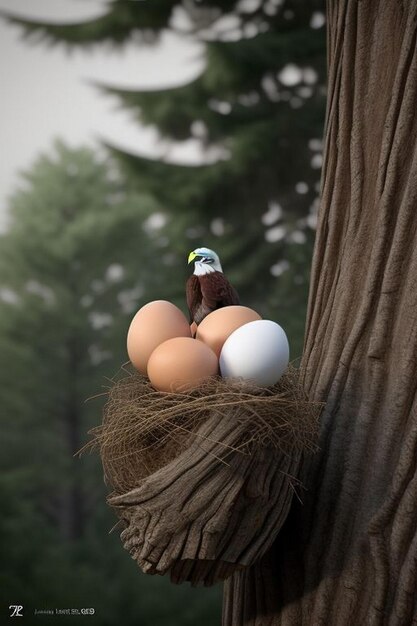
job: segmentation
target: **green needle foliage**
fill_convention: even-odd
[[[27,36],[70,47],[88,47],[105,44],[119,48],[133,42],[139,46],[155,44],[166,29],[201,44],[204,67],[198,77],[179,87],[148,90],[128,90],[106,85],[98,85],[103,92],[114,97],[143,124],[156,128],[161,138],[174,143],[193,139],[203,150],[211,150],[215,162],[186,166],[127,153],[109,146],[128,172],[131,187],[152,194],[170,220],[170,231],[176,243],[171,251],[177,260],[196,245],[208,245],[219,252],[228,275],[234,281],[244,303],[258,309],[262,315],[279,321],[289,334],[293,358],[301,354],[309,268],[314,231],[314,220],[321,160],[321,141],[325,101],[325,61],[324,0],[226,0],[143,0],[139,1],[114,0],[106,3],[102,16],[86,22],[71,24],[46,24],[5,15],[6,19],[20,26]]]
[[[198,592],[185,586],[174,588],[167,580],[143,576],[121,548],[117,530],[102,544],[115,519],[104,506],[105,491],[96,457],[74,461],[73,454],[85,441],[88,428],[98,423],[102,400],[83,401],[102,389],[104,376],[111,376],[126,358],[125,337],[132,313],[147,301],[159,298],[172,300],[184,309],[187,252],[199,245],[211,246],[220,254],[225,271],[240,293],[242,302],[283,325],[289,336],[293,359],[301,353],[322,148],[321,143],[325,101],[325,35],[322,23],[324,0],[137,0],[106,1],[100,18],[76,24],[45,24],[2,13],[4,18],[20,27],[30,40],[75,47],[154,45],[167,29],[200,44],[204,63],[200,75],[182,86],[149,90],[125,90],[113,85],[96,85],[106,97],[116,98],[142,124],[155,128],[162,139],[175,145],[192,139],[212,159],[192,167],[132,154],[107,146],[116,162],[96,158],[89,150],[71,150],[58,143],[52,156],[39,159],[11,200],[9,231],[0,237],[0,349],[3,356],[0,377],[2,390],[0,495],[4,504],[0,525],[1,561],[7,568],[0,581],[5,602],[19,601],[30,608],[67,607],[69,596],[74,607],[96,606],[95,624],[188,625],[220,624],[220,588]]]
[[[125,191],[116,165],[86,149],[71,150],[58,142],[51,156],[41,156],[23,178],[20,188],[11,198],[9,230],[0,237],[0,334],[2,407],[0,421],[0,492],[3,504],[0,522],[1,567],[0,578],[1,596],[5,606],[15,603],[24,604],[27,623],[46,623],[49,617],[33,617],[34,609],[96,607],[97,615],[91,623],[105,624],[185,625],[219,622],[219,590],[196,593],[185,586],[178,591],[162,579],[145,577],[122,549],[117,531],[107,535],[117,519],[105,505],[106,488],[103,484],[101,468],[97,456],[72,457],[88,439],[87,430],[99,422],[103,397],[85,402],[90,397],[105,390],[106,381],[127,358],[125,346],[126,332],[133,313],[146,301],[164,296],[181,303],[183,284],[167,283],[159,269],[163,258],[165,241],[154,220],[160,209],[151,197]],[[157,599],[163,594],[166,599],[162,605]]]

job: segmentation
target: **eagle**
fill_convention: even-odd
[[[239,298],[237,292],[224,275],[222,269],[218,255],[214,251],[204,247],[194,249],[188,256],[188,264],[194,262],[194,272],[189,278],[186,285],[186,293],[187,303],[190,314],[190,323],[200,324],[205,317],[210,313],[215,310],[225,306],[240,304]]]

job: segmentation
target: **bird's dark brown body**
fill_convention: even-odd
[[[194,322],[198,325],[211,312],[222,307],[232,305],[238,305],[240,302],[237,292],[229,282],[222,272],[214,271],[201,276],[191,275],[187,282],[186,289],[187,302],[190,313],[190,322]]]

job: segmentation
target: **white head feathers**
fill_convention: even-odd
[[[194,274],[198,276],[208,274],[215,271],[222,272],[222,269],[218,255],[212,250],[208,248],[204,247],[200,247],[191,252],[188,258],[188,262],[190,263],[194,261],[195,265]]]

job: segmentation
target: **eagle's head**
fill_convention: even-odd
[[[215,271],[222,272],[222,269],[218,255],[212,250],[205,247],[200,247],[189,253],[188,260],[188,264],[194,262],[194,274],[198,276],[204,275]]]

